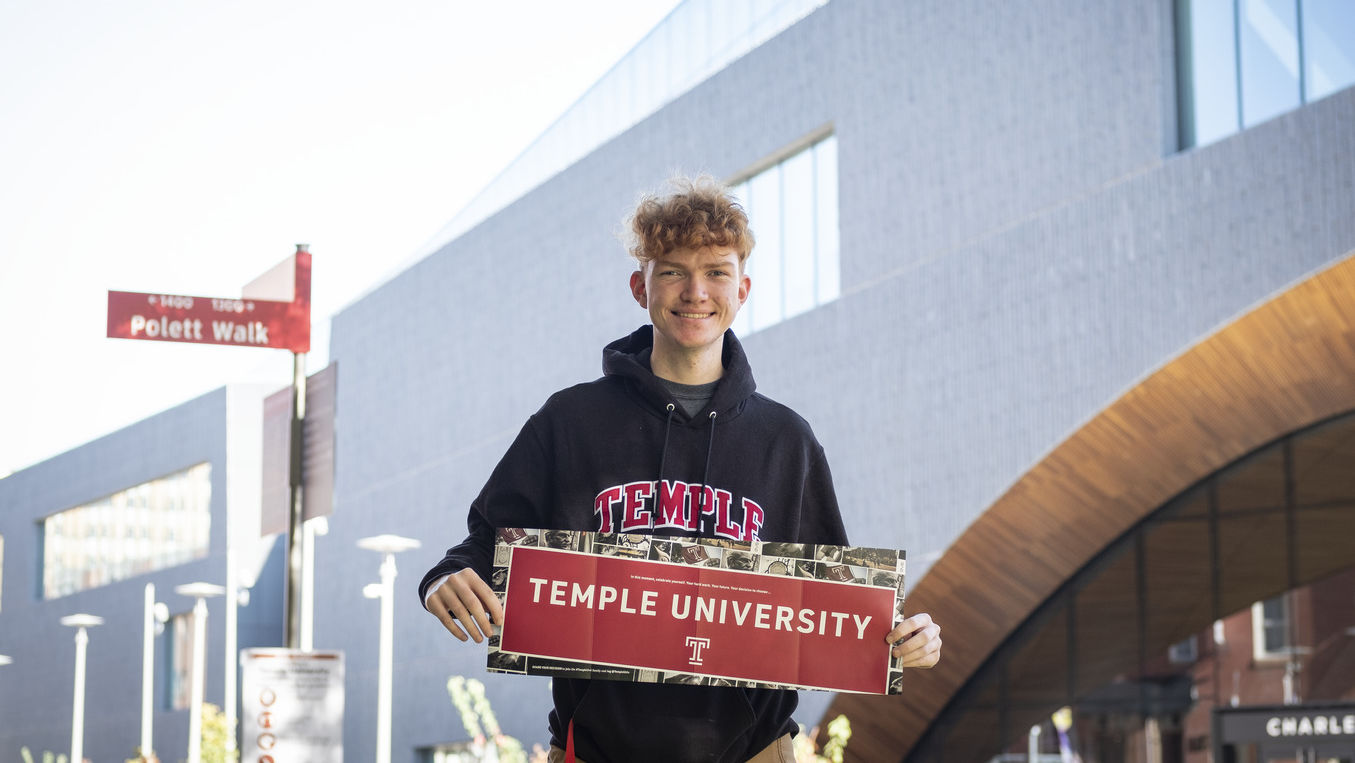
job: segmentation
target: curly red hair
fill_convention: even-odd
[[[741,268],[755,245],[754,236],[748,225],[748,217],[741,205],[733,198],[725,185],[709,176],[703,175],[694,178],[676,177],[668,181],[673,191],[665,196],[650,194],[641,198],[634,212],[626,221],[629,233],[628,252],[642,265],[677,249],[699,249],[713,246],[733,248],[738,254]]]

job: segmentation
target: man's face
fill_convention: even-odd
[[[717,345],[749,295],[750,280],[741,270],[737,251],[728,247],[707,247],[700,249],[679,249],[646,264],[631,276],[632,293],[639,304],[648,310],[656,332],[655,347],[684,351],[701,350]]]

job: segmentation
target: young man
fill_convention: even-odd
[[[743,267],[754,243],[745,213],[722,186],[710,180],[680,181],[671,196],[643,199],[630,221],[637,271],[630,276],[631,295],[649,314],[651,323],[608,345],[603,352],[604,377],[557,392],[530,418],[470,508],[469,536],[423,577],[419,590],[426,606],[458,640],[482,642],[502,620],[502,609],[487,583],[496,527],[528,527],[844,545],[847,541],[824,453],[806,422],[788,408],[757,393],[747,358],[730,328],[752,285]],[[795,691],[558,679],[553,680],[552,761],[562,760],[571,738],[579,761],[790,761]],[[884,638],[906,667],[932,667],[940,655],[939,627],[924,613],[903,620]],[[677,499],[684,512],[659,512],[659,494]]]

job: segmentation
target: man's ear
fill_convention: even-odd
[[[633,297],[641,307],[647,309],[647,296],[644,273],[643,268],[632,273],[630,277],[630,286]]]
[[[741,274],[738,293],[739,303],[741,306],[746,303],[751,289],[751,279],[747,273]]]

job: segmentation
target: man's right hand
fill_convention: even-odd
[[[472,568],[466,568],[449,576],[443,584],[426,598],[426,607],[454,637],[464,643],[468,637],[478,643],[494,633],[491,625],[503,626],[503,610],[497,597],[486,582]]]

